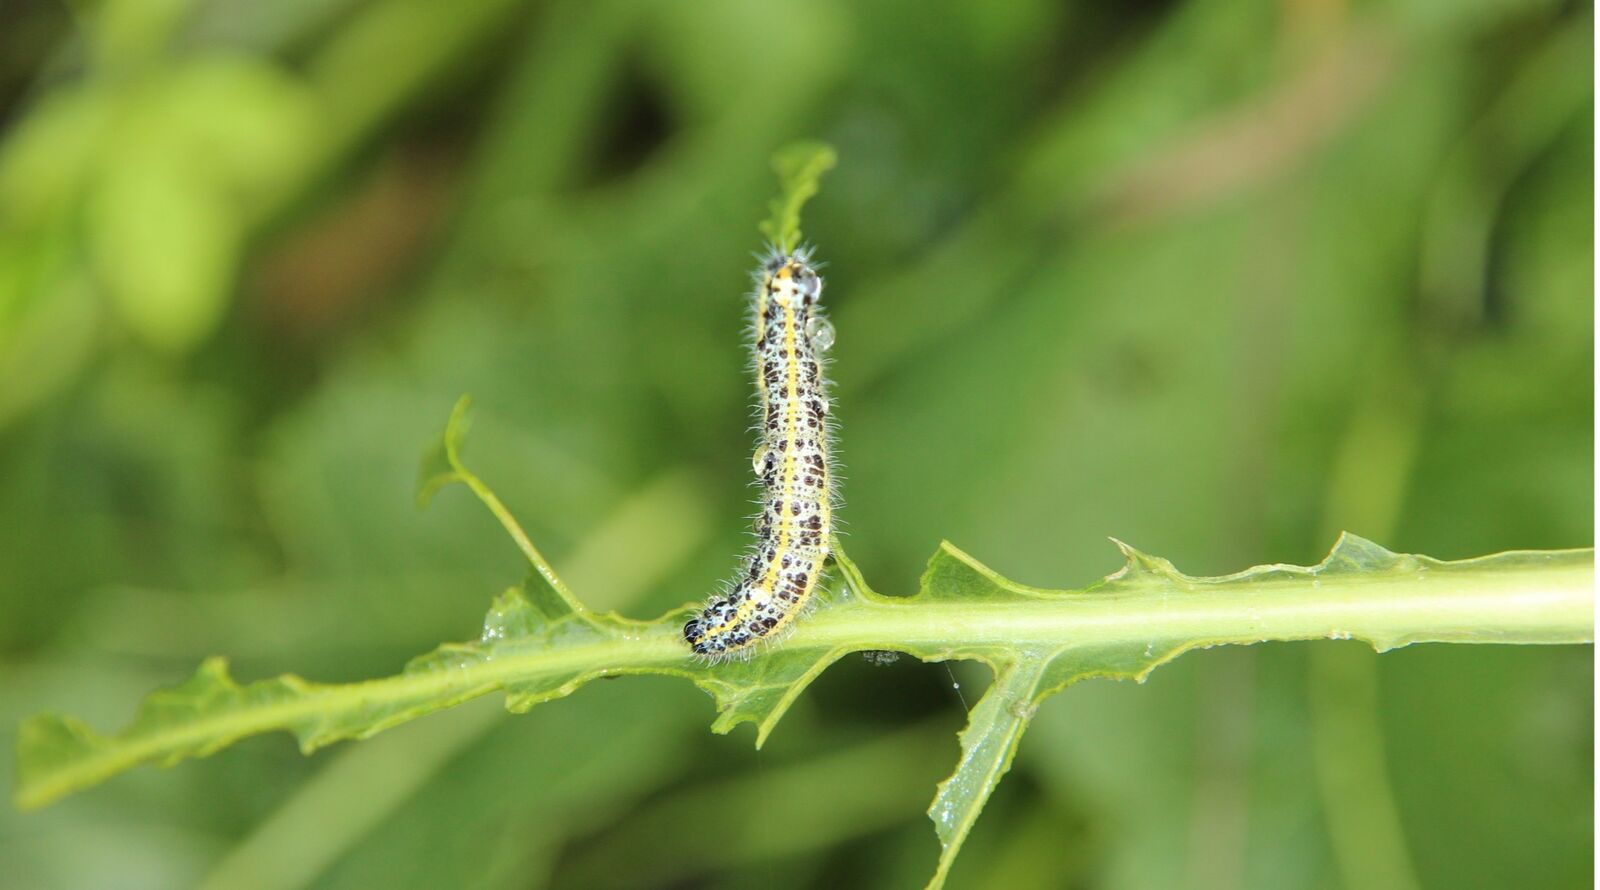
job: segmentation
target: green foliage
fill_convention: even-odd
[[[1593,551],[1511,553],[1452,563],[1395,553],[1348,535],[1318,567],[1263,566],[1215,579],[1183,575],[1165,561],[1121,544],[1127,562],[1120,571],[1082,591],[1049,591],[1018,586],[946,543],[930,562],[915,597],[896,599],[874,593],[841,548],[835,549],[844,582],[786,642],[753,658],[715,664],[694,658],[680,640],[679,627],[693,603],[650,623],[590,612],[569,592],[497,499],[460,461],[470,402],[463,397],[420,474],[419,499],[425,502],[451,481],[466,483],[505,524],[536,570],[533,579],[496,597],[476,642],[445,645],[412,661],[396,677],[350,684],[316,684],[291,675],[239,686],[221,659],[209,659],[186,684],[150,695],[128,729],[105,737],[74,718],[45,715],[24,722],[18,740],[18,806],[36,807],[146,761],[166,765],[211,754],[250,734],[285,729],[307,754],[338,740],[358,739],[499,689],[513,714],[569,694],[595,678],[656,673],[688,679],[714,696],[719,714],[712,729],[724,733],[744,722],[755,723],[758,748],[806,687],[839,658],[856,651],[899,650],[926,661],[977,660],[993,669],[995,681],[970,713],[956,772],[941,784],[929,812],[945,851],[930,887],[941,887],[963,841],[1010,762],[1041,700],[1079,680],[1094,677],[1142,680],[1155,667],[1190,649],[1273,640],[1360,637],[1382,651],[1417,642],[1576,643],[1592,640]]]
[[[313,59],[311,76],[303,76],[272,60],[221,46],[202,52],[166,50],[196,4],[188,0],[162,0],[152,3],[110,0],[83,18],[94,46],[88,76],[46,98],[0,148],[0,310],[0,372],[14,366],[25,385],[0,392],[0,425],[72,380],[91,356],[99,308],[110,308],[117,324],[151,347],[177,355],[192,353],[217,332],[229,308],[247,245],[390,113],[398,97],[425,88],[449,53],[474,46],[509,13],[505,0],[475,0],[448,14],[399,0],[374,3]],[[385,43],[426,33],[429,50],[407,67],[405,77],[377,73]],[[85,300],[87,290],[104,296],[103,301]]]
[[[739,329],[756,213],[772,198],[770,157],[798,137],[826,139],[845,160],[805,209],[805,233],[828,266],[848,553],[881,590],[915,591],[932,542],[946,537],[1030,585],[1100,577],[1113,567],[1112,533],[1202,576],[1273,560],[1317,562],[1338,529],[1437,557],[1589,545],[1594,533],[1592,9],[1543,1],[1266,7],[1204,0],[1162,5],[757,2],[657,3],[368,0],[22,4],[0,33],[0,723],[61,710],[102,731],[129,726],[137,700],[223,652],[240,684],[292,671],[330,686],[398,675],[412,655],[479,634],[488,594],[522,584],[530,565],[461,487],[412,510],[413,459],[462,391],[476,395],[471,461],[594,611],[654,618],[713,589],[746,539],[749,386]],[[0,887],[302,888],[907,887],[926,881],[940,848],[921,811],[958,756],[957,733],[992,673],[980,663],[870,665],[850,656],[827,668],[761,748],[708,732],[704,693],[677,677],[619,679],[508,719],[497,694],[303,759],[286,733],[268,733],[172,771],[138,770],[40,812],[0,809]],[[1580,886],[1593,878],[1592,650],[1578,646],[1409,646],[1380,657],[1363,643],[1328,641],[1195,651],[1133,683],[1077,683],[1034,713],[1008,776],[965,841],[948,886],[1326,890],[1342,886]],[[132,322],[103,262],[141,260],[131,245],[181,237],[97,222],[98,189],[129,156],[122,135],[189,146],[148,92],[220,61],[264,71],[311,109],[312,133],[257,131],[153,169],[188,196],[224,179],[261,185],[220,200],[234,265],[174,249],[143,281],[222,282],[164,345]],[[236,76],[164,96],[231,121],[272,120],[271,95]]]

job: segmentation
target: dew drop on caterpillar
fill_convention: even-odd
[[[694,653],[712,658],[748,653],[751,647],[790,628],[812,600],[830,550],[835,479],[829,456],[829,402],[822,355],[834,344],[834,329],[820,313],[821,281],[805,248],[790,253],[773,247],[758,268],[753,303],[752,348],[758,401],[759,443],[751,462],[761,488],[761,510],[754,522],[756,540],[737,577],[682,628],[684,636]]]

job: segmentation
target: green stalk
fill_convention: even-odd
[[[741,664],[705,665],[691,656],[679,637],[676,612],[648,624],[582,612],[539,612],[518,594],[501,597],[480,643],[446,646],[393,677],[351,684],[316,684],[291,676],[239,686],[220,659],[209,660],[188,684],[154,694],[131,726],[116,736],[102,736],[76,720],[46,715],[24,723],[19,742],[18,806],[37,807],[145,761],[171,762],[213,752],[242,737],[282,728],[296,733],[307,752],[338,739],[365,737],[396,724],[498,689],[506,689],[516,710],[568,693],[592,677],[652,672],[686,676],[717,696],[725,712],[717,728],[725,731],[743,720],[759,721],[761,739],[808,681],[841,654],[859,650],[900,650],[931,660],[974,658],[990,662],[1049,657],[1052,688],[1086,675],[1138,676],[1189,648],[1319,638],[1362,638],[1381,651],[1416,642],[1575,644],[1592,640],[1593,551],[1514,552],[1454,563],[1396,555],[1346,536],[1327,562],[1316,568],[1268,566],[1220,578],[1192,578],[1129,548],[1126,568],[1082,592],[1051,592],[1013,585],[947,544],[936,557],[918,597],[892,598],[842,589],[778,648]],[[1055,666],[1069,662],[1071,669],[1057,678]],[[1385,563],[1359,564],[1382,553]]]
[[[906,648],[943,645],[956,648],[1006,644],[1048,647],[1092,647],[1192,641],[1212,645],[1315,639],[1365,639],[1382,651],[1417,642],[1556,644],[1590,642],[1594,601],[1592,550],[1514,552],[1452,563],[1429,560],[1411,569],[1376,575],[1330,575],[1292,568],[1288,577],[1264,581],[1253,573],[1219,578],[1169,577],[1168,583],[1129,593],[1082,593],[1003,603],[976,601],[916,605],[881,599],[828,610],[805,624],[788,645],[884,647],[890,640]]]

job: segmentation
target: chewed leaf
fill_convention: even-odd
[[[1125,562],[1122,568],[1108,577],[1107,582],[1129,587],[1147,583],[1160,584],[1187,579],[1178,571],[1169,560],[1146,553],[1116,538],[1111,539],[1123,555]]]
[[[969,714],[969,723],[960,735],[961,758],[954,772],[941,784],[929,810],[943,849],[930,890],[940,887],[984,803],[1010,765],[1023,731],[1043,699],[1079,680],[1096,677],[1143,680],[1153,669],[1192,648],[1318,637],[1366,639],[1380,651],[1418,641],[1591,642],[1593,551],[1515,552],[1455,562],[1393,552],[1357,536],[1344,533],[1326,559],[1314,566],[1266,565],[1219,577],[1188,576],[1167,561],[1117,541],[1125,564],[1102,581],[1079,591],[1052,591],[1015,584],[946,542],[930,560],[918,594],[900,608],[921,608],[925,622],[951,628],[947,637],[921,645],[892,647],[929,659],[968,658],[985,661],[997,678]],[[1561,592],[1548,599],[1539,592],[1545,582]]]
[[[1359,536],[1344,531],[1340,536],[1331,552],[1317,568],[1323,574],[1387,571],[1413,564],[1428,558],[1407,554],[1398,554]]]
[[[805,203],[818,192],[822,175],[835,166],[838,156],[832,147],[823,143],[801,142],[786,147],[775,154],[773,164],[780,180],[780,196],[769,203],[770,217],[759,225],[759,229],[769,242],[785,251],[793,250],[801,242],[800,213]]]
[[[961,757],[954,772],[939,785],[928,815],[933,820],[942,850],[938,869],[929,886],[936,887],[941,884],[988,797],[1009,769],[1022,735],[1037,708],[1038,689],[1048,662],[1043,660],[1029,660],[1007,666],[997,674],[994,682],[969,715],[968,724],[959,735]]]
[[[17,741],[16,805],[35,808],[145,762],[165,765],[209,755],[248,735],[289,731],[306,753],[339,740],[359,738],[493,691],[504,691],[508,709],[519,712],[570,693],[594,678],[658,673],[688,679],[714,696],[718,733],[753,722],[759,746],[810,682],[841,656],[858,650],[891,650],[933,661],[970,658],[990,665],[997,679],[969,714],[957,768],[940,787],[930,810],[943,849],[931,887],[941,886],[987,799],[1012,762],[1023,733],[1041,701],[1075,681],[1096,677],[1140,680],[1159,665],[1195,647],[1318,638],[1363,638],[1381,650],[1419,641],[1565,643],[1592,641],[1593,551],[1512,552],[1452,563],[1394,552],[1347,534],[1317,566],[1266,565],[1218,577],[1187,576],[1167,561],[1118,542],[1125,560],[1120,570],[1079,590],[1047,590],[1014,583],[947,542],[931,558],[917,594],[905,598],[877,595],[836,540],[832,550],[837,575],[823,606],[800,622],[792,635],[746,660],[710,664],[691,655],[680,633],[690,605],[648,623],[591,611],[568,589],[495,495],[460,460],[469,402],[462,399],[420,478],[424,495],[461,481],[494,513],[531,564],[529,581],[494,598],[478,640],[441,645],[388,678],[348,684],[320,684],[289,675],[243,684],[235,682],[222,659],[207,660],[185,683],[150,694],[125,730],[103,735],[71,716],[39,715],[23,723]]]
[[[340,740],[360,738],[498,689],[506,691],[508,709],[521,712],[540,702],[564,696],[594,677],[618,673],[686,673],[696,668],[679,642],[657,624],[575,612],[555,597],[531,599],[515,588],[495,599],[478,642],[446,644],[409,662],[400,674],[383,679],[347,684],[316,684],[291,675],[241,685],[232,679],[222,658],[209,660],[185,683],[150,694],[126,729],[113,735],[101,735],[73,718],[42,714],[25,722],[18,737],[16,804],[24,808],[36,807],[146,761],[169,766],[185,758],[206,756],[246,736],[277,730],[292,732],[305,754]],[[607,658],[603,653],[631,645],[630,658]],[[543,589],[539,579],[529,579],[530,588]]]
[[[17,743],[17,806],[32,809],[145,762],[170,766],[186,758],[207,756],[244,737],[271,731],[290,731],[305,754],[340,740],[364,738],[395,725],[500,689],[505,692],[507,710],[518,713],[568,694],[594,678],[630,674],[663,674],[687,678],[713,695],[720,713],[713,728],[725,733],[744,721],[757,723],[759,744],[806,685],[846,649],[824,654],[809,648],[778,652],[750,661],[713,665],[692,656],[679,635],[680,612],[650,623],[572,609],[537,577],[494,598],[479,641],[447,644],[411,660],[398,676],[350,684],[318,684],[290,675],[239,685],[229,674],[224,659],[209,659],[184,683],[149,694],[129,726],[117,734],[101,734],[74,718],[45,714],[24,722]]]
[[[758,748],[764,742],[780,718],[804,689],[832,663],[847,652],[839,651],[819,656],[809,653],[797,657],[780,653],[746,662],[728,665],[724,671],[702,683],[717,698],[719,713],[712,729],[724,734],[744,722],[756,723]]]
[[[1019,740],[1041,701],[1075,681],[1095,677],[1141,679],[1157,666],[1194,647],[1327,637],[1367,639],[1380,649],[1421,641],[1569,643],[1592,641],[1593,555],[1591,550],[1506,553],[1453,563],[1396,553],[1348,534],[1318,566],[1267,565],[1219,577],[1187,576],[1165,561],[1124,546],[1124,567],[1079,591],[1053,591],[1015,584],[947,543],[934,553],[916,596],[897,598],[874,594],[842,549],[833,551],[843,581],[790,638],[746,661],[709,664],[691,657],[679,634],[685,609],[646,623],[590,612],[538,575],[494,599],[478,641],[445,645],[414,660],[397,676],[354,684],[318,684],[291,675],[240,685],[219,658],[208,661],[184,684],[151,694],[126,730],[102,735],[74,718],[43,714],[24,723],[18,736],[16,803],[31,809],[138,765],[206,756],[248,735],[277,730],[292,732],[307,753],[337,740],[358,738],[496,690],[504,690],[508,709],[519,712],[570,693],[594,677],[661,673],[688,679],[714,696],[719,713],[712,727],[721,733],[752,721],[760,744],[807,685],[839,657],[858,650],[893,650],[930,660],[977,659],[993,667],[997,680],[973,708],[961,737],[962,758],[928,811],[944,848],[931,887],[940,887],[985,802],[1012,762]]]
[[[730,659],[698,666],[705,669],[693,672],[691,679],[715,698],[718,714],[711,728],[718,733],[727,733],[744,723],[755,724],[757,748],[761,747],[784,714],[809,684],[833,663],[855,649],[847,645],[794,645],[791,638],[761,645],[751,657]],[[824,598],[832,604],[828,611],[848,607],[850,587],[826,575],[820,583],[833,591]],[[667,618],[669,624],[676,627],[693,614],[693,609]],[[834,559],[848,562],[835,541]]]
[[[333,709],[322,699],[330,688],[309,683],[291,675],[242,687],[230,677],[224,659],[208,659],[185,683],[150,694],[127,729],[113,736],[101,735],[74,718],[45,714],[23,721],[17,745],[17,805],[24,808],[38,807],[64,794],[97,783],[140,762],[153,761],[167,766],[187,757],[203,757],[263,728],[259,715],[270,710],[275,716],[272,727],[292,732],[306,753],[337,737],[353,737],[396,711],[380,716],[376,711],[359,716],[349,709]]]

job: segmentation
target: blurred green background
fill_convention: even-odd
[[[828,264],[848,548],[880,590],[908,593],[941,536],[1023,583],[1077,587],[1117,567],[1112,534],[1198,574],[1321,557],[1342,527],[1400,549],[1454,559],[1503,549],[1589,546],[1593,536],[1593,16],[1589,4],[1512,0],[1052,3],[303,0],[4,0],[0,18],[0,754],[21,715],[53,708],[118,728],[146,690],[184,678],[204,655],[228,654],[241,680],[289,670],[327,682],[383,675],[442,640],[474,637],[490,596],[521,577],[520,556],[464,490],[413,509],[415,467],[461,392],[477,396],[470,458],[585,598],[642,618],[700,597],[733,569],[750,509],[743,297],[778,146],[804,136],[834,143],[842,160],[806,213],[805,231]],[[681,681],[604,682],[515,719],[489,699],[305,759],[282,734],[170,771],[142,769],[34,815],[0,810],[0,884],[8,888],[917,887],[932,873],[938,847],[923,808],[956,759],[956,735],[983,671],[848,659],[814,685],[759,754],[748,730],[713,737],[710,700]],[[1578,887],[1592,882],[1592,654],[1585,648],[1416,647],[1379,657],[1351,642],[1196,652],[1135,685],[1087,682],[1046,703],[953,873],[953,888]]]

